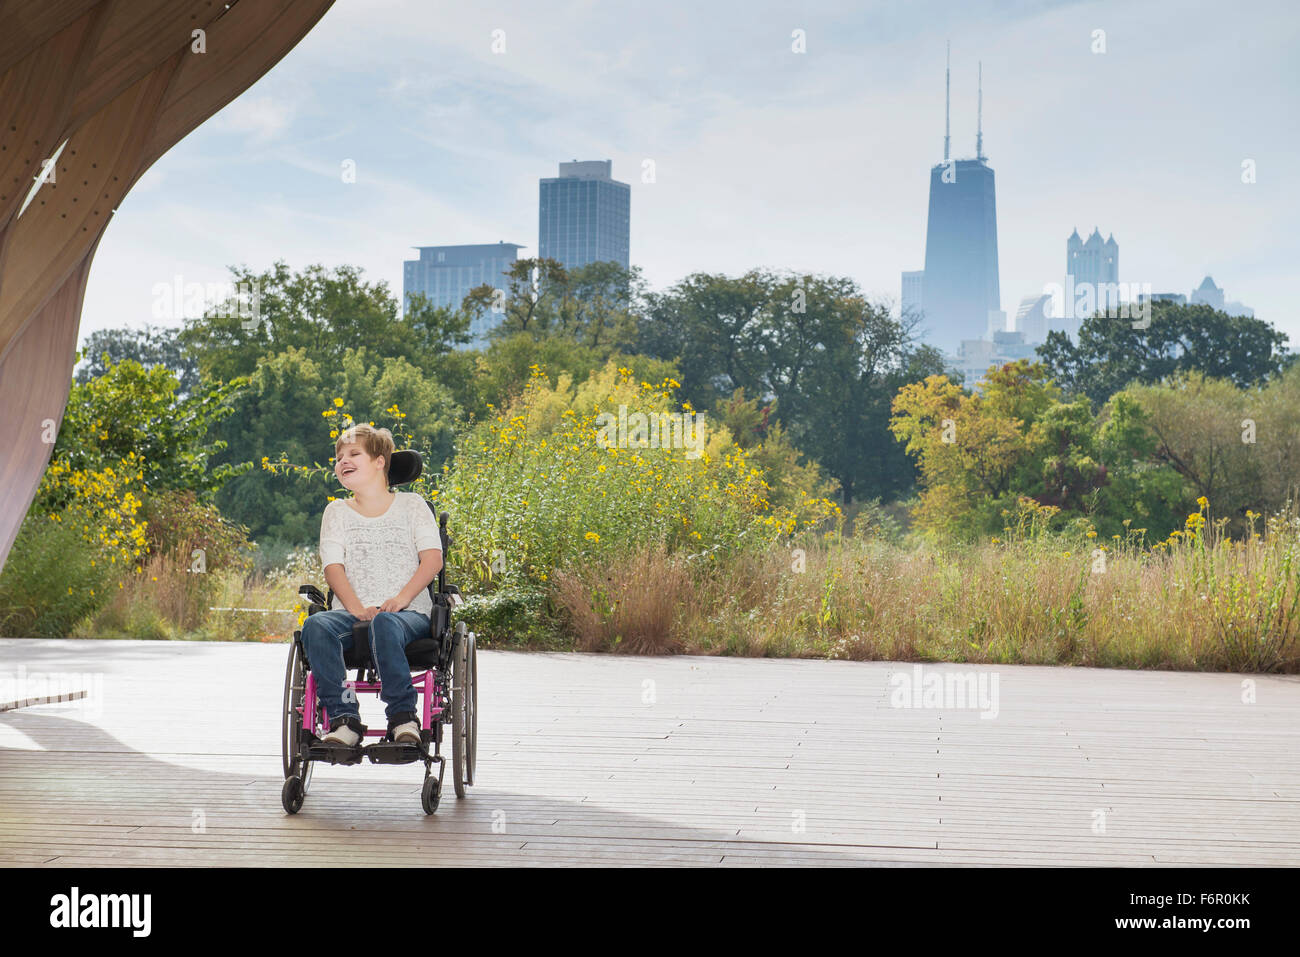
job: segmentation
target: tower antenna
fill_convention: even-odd
[[[945,163],[949,160],[950,148],[949,122],[950,118],[950,41],[948,41],[947,48],[945,78],[945,125],[944,148],[944,159]]]
[[[982,60],[979,65],[978,107],[977,108],[977,159],[982,160],[985,158],[982,150]]]

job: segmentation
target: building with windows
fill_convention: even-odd
[[[541,179],[539,190],[539,227],[538,256],[545,258],[553,258],[569,269],[596,262],[613,261],[629,269],[630,211],[630,185],[612,179],[612,160],[580,161],[560,162],[558,177]]]
[[[459,309],[465,296],[474,288],[486,284],[504,292],[507,282],[505,274],[517,260],[517,253],[523,246],[502,241],[496,244],[414,247],[419,250],[419,259],[404,262],[403,285],[403,306],[405,310],[408,296],[416,292],[423,293],[433,305]],[[471,348],[485,344],[487,332],[501,317],[486,312],[471,323]]]
[[[1073,276],[1073,286],[1089,283],[1096,287],[1106,284],[1118,283],[1118,246],[1112,234],[1103,241],[1098,228],[1094,226],[1094,231],[1086,241],[1082,240],[1076,228],[1067,240],[1067,276]]]
[[[931,167],[923,285],[923,310],[922,337],[945,353],[954,356],[961,350],[963,341],[989,334],[1006,322],[1000,305],[995,186],[995,176],[982,150],[982,69],[981,65],[976,154],[972,159],[950,159],[947,93],[943,162]]]
[[[1021,333],[1026,343],[1037,345],[1045,342],[1051,327],[1049,309],[1052,299],[1050,294],[1035,295],[1022,298],[1014,319],[1014,331]]]
[[[924,270],[902,271],[902,293],[900,303],[901,316],[906,317],[913,317],[919,319],[923,316],[924,308]]]

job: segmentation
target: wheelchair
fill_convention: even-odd
[[[367,759],[372,763],[401,764],[422,761],[426,770],[420,797],[425,814],[434,814],[439,802],[447,763],[441,752],[445,726],[449,726],[454,790],[457,798],[465,798],[466,788],[474,783],[477,730],[476,638],[463,621],[452,624],[452,613],[462,600],[457,586],[446,583],[446,556],[453,542],[447,531],[448,513],[437,516],[445,564],[428,588],[432,602],[429,637],[414,640],[405,648],[417,697],[417,710],[422,723],[420,745],[390,741],[386,730],[367,730],[366,736],[383,740],[345,750],[322,745],[319,737],[329,730],[330,719],[318,697],[300,631],[294,631],[284,682],[282,751],[284,778],[281,797],[284,810],[291,815],[299,811],[310,786],[314,763],[356,765]],[[354,624],[352,648],[344,654],[345,669],[356,669],[356,680],[344,684],[357,694],[380,694],[381,684],[369,648],[367,620]],[[418,452],[404,449],[393,454],[389,477],[390,488],[406,484],[419,477],[423,464]],[[328,609],[333,596],[332,588],[324,597],[315,585],[305,584],[298,591],[309,600],[308,616]]]

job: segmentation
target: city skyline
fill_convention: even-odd
[[[1166,17],[1172,6],[1035,4],[1012,13],[979,2],[932,18],[897,7],[853,11],[835,4],[797,13],[761,4],[740,24],[713,10],[674,7],[669,22],[622,36],[613,7],[564,18],[563,29],[519,4],[434,16],[413,3],[376,0],[368,14],[340,5],[271,73],[156,164],[118,210],[95,259],[81,331],[150,322],[151,288],[179,273],[188,281],[223,282],[228,264],[356,264],[400,298],[403,262],[413,241],[472,241],[533,236],[538,172],[573,156],[609,157],[629,184],[637,210],[632,261],[657,290],[698,271],[735,275],[759,267],[849,276],[872,298],[898,302],[900,272],[917,267],[924,242],[925,169],[933,165],[945,37],[953,37],[953,142],[974,140],[977,59],[985,62],[986,151],[998,158],[1001,303],[1005,311],[1060,276],[1059,237],[1078,223],[1100,223],[1125,240],[1125,278],[1179,291],[1206,274],[1300,343],[1300,319],[1288,309],[1291,254],[1275,239],[1276,225],[1300,214],[1300,190],[1285,174],[1298,134],[1283,122],[1297,90],[1286,57],[1297,26],[1280,3],[1239,19],[1206,6],[1194,17]],[[1217,44],[1248,41],[1255,52],[1248,93],[1215,59]],[[791,52],[794,30],[806,30],[807,53]],[[505,30],[505,54],[492,53],[493,30]],[[1105,53],[1092,53],[1098,28],[1106,29]],[[1255,163],[1256,183],[1241,182],[1247,160]],[[338,169],[351,160],[356,181],[343,182]]]

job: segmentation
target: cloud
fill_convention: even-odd
[[[236,99],[219,114],[215,121],[218,127],[234,132],[247,134],[256,142],[267,142],[288,127],[294,112],[290,101],[264,96],[252,98],[246,96]]]

